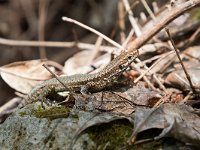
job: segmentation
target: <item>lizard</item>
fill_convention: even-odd
[[[67,90],[66,86],[70,91],[75,92],[87,93],[88,92],[96,92],[100,91],[105,88],[113,85],[113,83],[130,65],[136,58],[138,55],[138,50],[125,51],[125,49],[121,54],[116,57],[104,68],[98,72],[97,73],[89,74],[78,74],[67,76],[63,76],[57,77],[65,84],[66,88],[55,78],[49,79],[34,87],[25,97],[21,102],[18,107],[21,108],[28,104],[32,103],[39,100],[44,99],[53,91],[54,92],[62,92]]]

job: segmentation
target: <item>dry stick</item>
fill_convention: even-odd
[[[123,2],[127,12],[128,12],[129,18],[129,20],[135,32],[137,37],[141,35],[142,32],[141,31],[139,27],[139,26],[135,20],[133,16],[133,12],[131,10],[128,0],[123,0]],[[155,90],[157,89],[152,85],[154,84],[151,84],[151,83],[148,79],[147,77],[143,77],[144,80],[149,86],[150,87]],[[139,72],[141,72],[141,70],[136,66],[137,65],[133,63],[134,67],[135,66],[134,68]]]
[[[159,100],[154,104],[153,108],[158,107],[168,100],[170,99],[171,95],[170,93],[169,95],[167,95]]]
[[[169,34],[169,29],[167,28],[165,28],[165,30],[167,33],[168,37],[169,37],[174,49],[181,64],[181,66],[182,66],[187,78],[188,78],[188,80],[192,89],[194,93],[196,92],[194,87],[193,86],[189,75],[186,70],[182,61],[179,54],[174,42],[171,37],[170,32]],[[147,11],[155,22],[156,19],[153,13],[149,7],[145,0],[141,0]]]
[[[66,88],[66,90],[71,92],[71,90],[61,81],[57,75],[50,70],[46,64],[41,65],[46,68],[59,82]]]
[[[118,22],[120,30],[120,38],[122,44],[124,42],[126,38],[125,29],[125,14],[124,16],[125,12],[122,1],[120,1],[122,0],[118,1],[118,13],[119,21]]]
[[[165,30],[167,33],[170,39],[172,45],[175,51],[181,65],[185,74],[187,79],[188,79],[190,86],[194,94],[196,93],[196,91],[192,83],[190,76],[187,71],[182,61],[178,52],[178,49],[177,49],[173,40],[171,37],[170,33],[168,28],[165,28]]]
[[[159,57],[159,60],[146,70],[144,70],[146,71],[139,76],[139,77],[134,80],[134,83],[136,83],[146,74],[153,68],[157,65],[158,65],[159,62],[164,58],[173,53],[175,52],[173,51],[168,52],[166,55],[166,53],[160,56],[157,56],[155,57],[158,58]]]
[[[179,16],[183,13],[200,4],[200,0],[191,0],[186,2],[185,2],[177,6],[173,7],[173,9],[168,12],[161,20],[156,21],[154,26],[150,29],[145,31],[142,35],[137,38],[130,43],[129,46],[128,50],[131,51],[139,48],[147,42],[156,34],[164,28],[165,26],[166,25]]]
[[[130,6],[130,10],[134,9],[139,3],[139,0],[135,0],[131,5],[128,3]],[[124,17],[128,14],[127,10],[124,15]]]
[[[86,43],[67,42],[58,42],[42,41],[32,41],[16,40],[10,40],[2,38],[0,38],[0,44],[10,46],[20,46],[37,47],[64,47],[68,48],[76,46],[77,47],[81,49],[94,49],[95,47],[95,45]],[[111,52],[117,48],[110,46],[101,46],[100,49],[102,51],[107,51],[111,53]]]
[[[87,60],[88,63],[92,64],[92,63],[99,54],[99,47],[101,46],[103,39],[102,37],[98,37],[95,44],[95,48],[93,49]]]
[[[96,30],[86,25],[71,18],[66,17],[62,17],[62,20],[65,21],[73,23],[82,27],[85,29],[86,29],[96,34],[101,37],[105,40],[112,44],[118,48],[124,50],[125,50],[125,48],[121,46],[121,45],[116,42],[112,40],[108,37]]]
[[[180,4],[180,5],[173,8],[173,10],[169,11],[169,13],[164,17],[160,20],[159,20],[155,23],[155,27],[154,25],[151,30],[147,30],[146,32],[143,32],[142,36],[139,37],[129,44],[129,46],[128,51],[132,51],[132,50],[140,48],[142,45],[148,41],[157,33],[162,29],[169,23],[174,19],[186,11],[194,7],[199,4],[200,4],[200,0],[192,0],[194,1],[190,1]]]
[[[157,65],[159,64],[157,63],[161,61],[161,59],[162,59],[171,54],[175,52],[173,51],[169,51],[169,52],[157,55],[154,56],[150,58],[143,61],[144,64],[152,63],[152,62],[157,60],[159,61],[154,63],[154,64],[149,67],[149,71],[150,70]],[[139,78],[139,77],[142,78],[140,76],[144,76],[142,75],[141,75],[137,78]],[[147,69],[145,72],[148,71]],[[139,80],[141,79],[138,79],[138,81]]]
[[[157,90],[153,85],[148,79],[145,75],[143,78],[146,83],[147,83],[150,88],[156,91]],[[135,71],[142,72],[140,68],[134,63],[133,62],[133,67],[137,70]]]
[[[178,104],[183,104],[188,101],[192,94],[191,90],[187,95],[188,96],[183,97],[185,98]]]
[[[128,13],[129,20],[135,32],[137,37],[139,37],[142,33],[139,27],[139,26],[133,16],[133,12],[131,10],[128,0],[123,0],[124,5],[126,10]]]
[[[162,90],[166,93],[167,93],[167,91],[165,87],[158,78],[155,74],[155,73],[152,74],[150,69],[144,64],[143,64],[145,69],[150,71],[148,72],[153,75],[153,77],[156,81]],[[138,59],[136,59],[137,62],[142,63],[142,61]],[[134,80],[134,82],[135,82],[135,81]]]
[[[155,22],[156,19],[153,13],[149,7],[145,0],[141,0],[141,1],[143,4],[145,8]],[[156,73],[153,73],[153,77],[156,81],[162,90],[166,93],[166,89],[164,85],[163,85],[155,74]],[[149,68],[144,64],[145,65],[143,65],[145,69],[147,69],[150,74],[152,74]],[[138,59],[136,60],[140,63],[142,62]],[[134,83],[138,83],[136,82],[140,80],[135,80]],[[143,77],[145,75],[147,75],[143,73]]]
[[[154,14],[149,7],[146,1],[147,0],[140,0],[149,14],[152,19],[155,20],[156,20],[156,18]]]

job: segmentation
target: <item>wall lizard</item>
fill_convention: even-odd
[[[138,55],[138,51],[137,50],[134,50],[130,51],[123,51],[120,55],[115,58],[104,68],[100,71],[96,73],[92,74],[79,74],[68,76],[62,76],[58,78],[67,86],[70,91],[83,93],[87,91],[90,92],[96,92],[101,90],[107,87],[112,86],[114,81],[126,70],[135,59]],[[33,102],[36,101],[44,99],[52,92],[59,92],[66,91],[66,87],[65,87],[55,78],[51,78],[53,79],[49,79],[38,85],[34,88],[31,91],[22,101],[19,106],[19,108],[23,107],[28,104]]]

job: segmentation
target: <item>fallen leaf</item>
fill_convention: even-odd
[[[103,91],[105,92],[92,93],[94,94],[86,95],[82,95],[80,94],[74,95],[75,99],[75,106],[79,108],[80,109],[88,111],[96,111],[94,110],[108,111],[114,113],[127,115],[132,113],[134,110],[134,104],[130,101],[128,101],[117,94],[107,91]]]
[[[184,54],[191,57],[198,59],[200,58],[200,46],[192,46],[194,47],[190,47],[183,51],[183,55]]]
[[[169,104],[170,103],[162,105],[160,106],[162,107],[149,109],[137,108],[135,112],[134,130],[129,142],[130,143],[136,142],[135,141],[138,134],[145,131],[149,129],[163,129],[161,133],[153,139],[157,140],[164,137],[172,137],[186,144],[195,146],[200,147],[199,142],[200,144],[200,117],[196,114],[194,113],[193,108],[185,105]]]
[[[130,101],[134,104],[136,105],[147,106],[152,106],[162,97],[160,93],[158,91],[154,91],[150,89],[145,87],[142,85],[138,85],[134,86],[130,88],[126,89],[122,92],[114,92],[116,93],[122,97]]]
[[[51,75],[42,65],[47,61],[45,60],[32,60],[30,61],[24,61],[16,62],[2,66],[0,69],[2,79],[12,88],[18,91],[23,93],[27,93],[37,84],[42,80],[50,79]],[[50,68],[51,70],[54,68]]]
[[[191,89],[187,78],[186,77],[186,76],[183,70],[176,70],[169,74],[165,80],[165,83],[171,85],[171,86],[179,88],[184,91],[189,90]],[[191,68],[187,69],[187,71],[196,90],[199,91],[200,89],[200,77],[199,79],[200,73],[200,68]]]
[[[90,62],[88,61],[91,53],[91,51],[87,50],[83,51],[82,51],[76,54],[65,62],[64,68],[63,71],[66,75],[82,74],[84,74],[90,72],[94,70],[94,67],[97,68],[104,66],[110,62],[111,57],[109,53],[106,54],[99,57],[94,62]]]

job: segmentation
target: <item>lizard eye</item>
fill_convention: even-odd
[[[132,58],[132,56],[128,56],[128,59],[131,60]]]
[[[119,65],[119,69],[123,69],[123,65]]]

